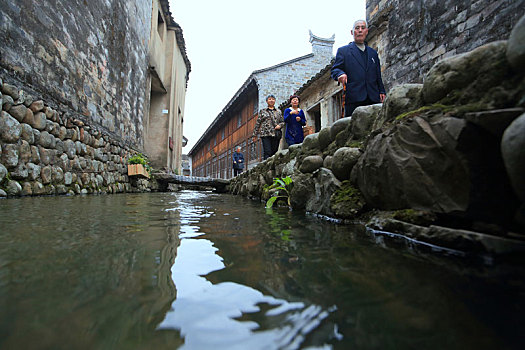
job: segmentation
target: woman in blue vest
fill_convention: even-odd
[[[304,136],[302,127],[306,125],[306,118],[303,110],[299,108],[300,97],[296,95],[292,95],[290,98],[291,107],[285,109],[284,114],[284,119],[286,126],[285,138],[288,145],[298,144],[303,142]]]

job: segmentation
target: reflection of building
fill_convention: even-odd
[[[207,176],[223,178],[229,178],[232,173],[232,154],[234,147],[241,145],[248,169],[261,161],[261,147],[260,142],[252,143],[251,137],[257,116],[258,110],[266,106],[265,97],[270,94],[275,94],[277,101],[285,100],[310,78],[329,63],[333,56],[332,52],[333,48],[334,37],[326,39],[317,37],[310,32],[310,41],[312,45],[312,53],[263,69],[254,71],[211,124],[189,153],[192,159],[193,176]]]
[[[184,138],[182,134],[183,130],[184,110],[186,87],[190,70],[190,63],[186,54],[184,40],[180,26],[171,17],[167,0],[154,0],[151,20],[152,28],[150,35],[148,80],[150,105],[144,122],[145,130],[145,151],[149,157],[152,167],[180,172],[182,159],[181,157]]]

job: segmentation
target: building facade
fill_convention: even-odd
[[[96,0],[81,2],[59,0],[51,2],[5,0],[0,3],[0,102],[2,108],[0,119],[0,196],[82,193],[121,192],[129,189],[130,180],[127,174],[127,159],[132,153],[148,151],[151,159],[164,158],[167,166],[180,167],[180,159],[185,88],[190,67],[186,54],[181,30],[171,17],[167,0],[128,2],[113,0]],[[168,161],[168,156],[157,156],[157,150],[148,139],[154,133],[163,134],[168,149],[171,137],[177,156]],[[171,119],[159,128],[154,111],[167,109]],[[163,95],[160,103],[150,96],[157,93]]]
[[[192,157],[192,175],[197,176],[223,178],[230,178],[232,174],[232,154],[236,146],[241,146],[245,159],[246,167],[251,168],[261,161],[262,153],[260,141],[252,142],[251,138],[259,110],[266,107],[265,97],[270,94],[275,95],[277,101],[285,100],[305,83],[309,79],[317,73],[329,63],[333,57],[334,35],[330,38],[321,38],[314,35],[310,31],[310,41],[313,53],[263,69],[254,71],[207,129],[188,154]]]
[[[145,135],[144,148],[153,167],[180,174],[182,170],[182,146],[184,141],[183,130],[184,112],[186,89],[191,66],[187,56],[181,27],[173,19],[169,11],[168,1],[154,0],[151,21],[151,29],[149,45],[148,79],[147,86],[149,105],[149,109],[145,111],[144,126]]]

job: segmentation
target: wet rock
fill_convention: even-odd
[[[24,196],[29,196],[33,195],[32,184],[29,182],[25,182],[20,186],[22,186],[21,195]]]
[[[373,126],[376,121],[381,110],[381,104],[374,104],[374,105],[358,107],[353,113],[351,119],[349,129],[352,139],[361,139],[367,136],[372,130]]]
[[[33,163],[27,163],[28,175],[29,179],[33,181],[39,178],[41,172],[41,168],[40,166]]]
[[[9,180],[6,185],[5,189],[7,194],[9,197],[20,196],[22,191],[22,188],[18,181],[13,180]]]
[[[432,210],[438,212],[463,211],[468,208],[469,189],[468,170],[455,149],[460,135],[466,124],[464,120],[453,118],[439,118],[430,120],[418,117],[398,125],[387,132],[377,135],[370,140],[364,153],[355,166],[352,173],[352,182],[357,184],[369,204],[377,208],[386,209],[413,208]]]
[[[64,140],[66,137],[67,133],[67,129],[63,126],[61,126],[59,132],[59,136],[58,136],[60,140]]]
[[[35,114],[44,110],[44,103],[42,100],[38,100],[33,102],[32,102],[29,107]]]
[[[8,173],[8,171],[4,165],[0,163],[0,182],[1,184],[6,177]]]
[[[43,131],[41,130],[45,130],[46,126],[47,119],[46,118],[45,113],[41,112],[37,112],[39,113],[34,114],[33,121],[27,123],[30,125],[34,128]]]
[[[20,105],[16,105],[11,107],[9,111],[9,114],[19,122],[22,122],[24,119],[28,111],[28,108],[21,104]]]
[[[30,145],[34,144],[35,139],[34,136],[33,129],[30,125],[23,123],[21,125],[21,139],[27,141]]]
[[[24,163],[26,163],[30,161],[31,159],[31,147],[27,141],[23,140],[21,141],[19,148],[19,160]]]
[[[330,144],[333,140],[331,137],[331,125],[320,130],[318,134],[318,139],[320,150],[324,151]]]
[[[323,163],[323,158],[320,156],[306,156],[300,166],[299,170],[303,173],[311,173],[322,167]]]
[[[7,193],[2,189],[0,189],[0,198],[5,198],[7,197]]]
[[[28,171],[27,166],[23,163],[21,164],[20,164],[15,168],[11,170],[10,175],[12,179],[17,180],[24,180],[28,178]]]
[[[60,195],[64,195],[68,193],[68,190],[66,186],[61,184],[60,184],[56,186],[56,194]]]
[[[340,147],[334,154],[332,162],[332,167],[331,169],[335,176],[341,181],[349,179],[352,169],[357,162],[362,153],[358,148],[344,147]]]
[[[6,112],[2,111],[0,115],[0,139],[5,142],[12,143],[16,142],[20,139],[21,133],[21,126],[19,122],[14,118]]]
[[[523,114],[513,121],[505,131],[501,143],[501,150],[505,166],[513,188],[517,196],[523,201],[525,201],[525,114]]]
[[[506,128],[510,125],[510,123],[525,111],[523,108],[508,108],[506,109],[501,109],[495,110],[466,113],[464,118],[469,121],[483,128],[487,131],[498,137],[501,137]]]
[[[76,151],[75,142],[74,142],[71,140],[68,140],[64,141],[64,149],[69,159],[74,159],[76,155]]]
[[[53,135],[52,135],[46,131],[44,131],[40,133],[39,144],[40,145],[45,148],[49,149],[53,149],[54,148],[56,144],[56,140]]]
[[[320,153],[320,148],[318,138],[319,133],[314,133],[316,134],[311,134],[306,136],[301,145],[301,150],[306,154],[315,154]]]
[[[481,104],[479,109],[496,108],[514,105],[515,94],[502,89],[502,81],[513,74],[505,56],[506,46],[506,41],[497,41],[479,47],[469,52],[447,58],[436,63],[426,75],[421,92],[424,104],[433,104],[439,102],[446,104]]]
[[[521,72],[525,72],[525,16],[522,16],[511,32],[508,40],[506,54],[508,60],[511,65],[516,71]]]
[[[31,162],[36,163],[34,164],[39,164],[41,161],[39,148],[36,146],[31,146]]]
[[[449,248],[470,252],[490,253],[499,255],[517,253],[523,254],[525,251],[525,241],[491,235],[473,231],[454,228],[450,228],[436,225],[424,226],[417,225],[389,218],[379,218],[375,217],[366,224],[373,229],[396,233],[439,246]]]
[[[47,165],[47,166],[42,167],[40,177],[41,175],[42,182],[44,185],[49,184],[51,183],[52,179],[53,171],[51,166]]]
[[[423,84],[402,84],[395,86],[390,90],[384,103],[383,109],[377,122],[374,126],[374,129],[378,129],[386,122],[390,122],[394,121],[396,117],[403,113],[419,108],[421,104],[420,94],[423,87]]]
[[[2,147],[2,164],[3,164],[9,169],[15,168],[18,165],[19,161],[19,146],[16,144],[7,144]]]
[[[340,187],[341,183],[329,169],[321,168],[313,173],[314,191],[309,193],[309,197],[306,203],[305,210],[311,212],[329,216],[335,216],[331,209],[330,198]]]
[[[331,169],[333,164],[333,156],[326,156],[323,161],[323,167],[329,169]]]
[[[335,140],[337,135],[341,132],[345,130],[350,125],[351,119],[353,117],[345,117],[347,118],[342,118],[338,120],[331,126],[330,131],[330,139]]]
[[[7,112],[9,111],[14,104],[14,101],[12,97],[8,95],[3,95],[2,98],[2,109]]]
[[[13,85],[5,83],[4,83],[1,88],[1,90],[3,94],[11,96],[13,100],[18,100],[19,98],[19,91],[17,87]]]
[[[42,195],[46,194],[46,190],[43,184],[37,181],[36,181],[32,183],[32,189],[33,195]]]
[[[53,183],[58,184],[63,183],[64,179],[64,172],[60,167],[56,166],[52,168],[52,179]]]
[[[70,186],[73,182],[73,174],[71,172],[68,172],[64,173],[64,184],[68,186]]]
[[[359,190],[352,186],[349,181],[344,181],[339,189],[336,190],[331,197],[330,200],[331,209],[335,216],[339,218],[348,219],[356,218],[355,217],[363,212],[366,205],[366,202]]]

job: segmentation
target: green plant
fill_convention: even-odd
[[[284,178],[274,178],[274,183],[268,187],[268,192],[274,194],[267,200],[266,204],[266,208],[272,208],[273,204],[279,199],[287,200],[286,201],[289,207],[290,205],[290,194],[291,188],[293,184],[293,180],[288,176]]]
[[[135,154],[128,159],[128,164],[142,164],[147,171],[151,174],[151,171],[152,169],[150,165],[147,157],[141,153],[136,153],[138,154]]]

